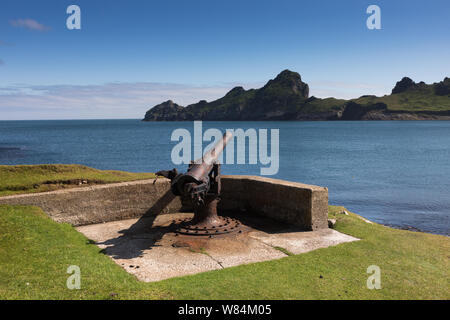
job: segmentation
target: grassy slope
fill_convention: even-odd
[[[67,165],[53,164],[51,165],[30,165],[12,166],[0,165],[0,196],[22,193],[40,192],[58,189],[66,187],[77,186],[77,184],[62,184],[56,183],[57,181],[78,180],[84,180],[96,183],[106,183],[127,181],[151,178],[155,175],[151,173],[132,173],[128,172],[107,170],[108,171],[99,170],[80,165]]]
[[[352,100],[361,105],[378,103],[380,102],[384,103],[388,106],[388,110],[395,111],[407,111],[411,112],[426,111],[446,111],[450,110],[450,98],[447,96],[440,96],[433,93],[431,88],[427,88],[422,90],[416,90],[408,91],[397,94],[387,95],[380,97],[364,97]]]
[[[450,110],[450,97],[435,95],[430,87],[426,89],[409,91],[397,94],[387,95],[379,97],[371,96],[366,96],[349,100],[337,99],[333,98],[317,99],[305,103],[301,98],[297,101],[292,101],[289,107],[278,108],[278,111],[291,112],[299,112],[302,114],[308,114],[332,112],[338,110],[343,110],[346,102],[353,101],[364,106],[369,106],[378,103],[385,103],[389,111],[400,112],[427,112],[446,111]],[[233,109],[235,105],[243,104],[245,99],[235,100],[231,97],[226,97],[212,102],[201,108],[197,109],[189,109],[190,113],[194,118],[200,114],[205,113],[211,113],[219,111],[226,113],[228,109]],[[276,97],[275,93],[273,96]]]
[[[369,106],[378,103],[382,103],[386,104],[389,111],[400,112],[423,112],[450,111],[450,97],[447,95],[437,95],[435,94],[433,85],[425,85],[424,87],[406,91],[401,93],[381,96],[382,97],[370,96],[364,96],[359,98],[348,100],[331,98],[317,99],[305,103],[303,99],[291,100],[287,106],[283,107],[278,106],[278,111],[291,112],[299,112],[302,114],[326,113],[344,109],[345,104],[349,101],[353,101],[364,106]],[[254,97],[257,90],[251,90],[237,96],[224,97],[197,109],[191,107],[190,111],[192,115],[204,113],[212,113],[215,111],[220,110],[225,113],[225,110],[231,109],[240,104],[244,105]],[[277,101],[278,97],[286,98],[290,96],[278,88],[272,88],[265,93],[267,102],[260,105],[270,106],[272,101]]]
[[[29,207],[0,206],[0,299],[26,298],[49,299],[124,298],[141,299],[164,298],[211,299],[437,299],[449,299],[450,267],[449,263],[450,241],[449,237],[393,229],[379,225],[366,223],[355,214],[343,215],[341,207],[330,207],[330,216],[337,219],[336,230],[358,237],[363,240],[272,261],[246,265],[153,283],[141,283],[124,271],[107,257],[93,244],[67,224],[59,224],[47,218],[40,209]],[[66,270],[69,265],[80,265],[82,276],[82,290],[68,290],[65,285],[67,277]],[[381,267],[382,290],[366,289],[367,267],[374,264]]]
[[[338,110],[338,111],[343,109],[345,104],[347,100],[331,98],[327,98],[321,99],[317,98],[319,99],[313,100],[311,101],[302,106],[300,110],[304,113],[325,112],[329,112]]]

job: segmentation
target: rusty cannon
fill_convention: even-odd
[[[217,212],[217,205],[220,200],[221,186],[221,181],[220,164],[218,159],[232,136],[231,132],[226,132],[223,136],[210,150],[205,153],[201,159],[191,162],[186,173],[178,173],[177,169],[156,172],[156,176],[163,176],[171,180],[171,190],[174,195],[181,197],[183,201],[189,201],[192,206],[194,214],[193,219],[180,220],[172,224],[176,232],[187,235],[211,236],[241,231],[241,223],[237,220],[232,218],[219,216]]]

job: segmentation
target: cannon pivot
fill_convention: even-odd
[[[226,132],[221,140],[217,142],[213,148],[204,154],[203,158],[190,163],[187,173],[178,173],[176,169],[165,171],[160,171],[155,174],[171,179],[171,193],[191,202],[194,213],[194,218],[187,220],[179,220],[178,223],[174,223],[175,231],[182,234],[211,236],[233,232],[240,231],[241,224],[238,220],[227,217],[222,217],[217,214],[217,205],[220,200],[221,186],[221,182],[220,163],[217,161],[219,156],[232,136],[230,132]]]

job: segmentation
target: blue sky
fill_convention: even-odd
[[[236,85],[242,85],[246,88],[259,87],[286,68],[299,72],[303,80],[309,84],[311,94],[320,97],[332,96],[346,98],[356,97],[365,94],[387,95],[397,81],[404,76],[429,83],[436,82],[450,75],[450,4],[449,0],[409,1],[400,0],[378,1],[323,1],[251,0],[138,1],[64,0],[40,1],[2,0],[0,7],[0,119],[140,118],[149,107],[169,98],[184,106],[202,99],[211,100],[219,97]],[[366,7],[376,3],[381,9],[382,30],[369,30],[366,26]],[[66,7],[76,3],[81,9],[81,30],[67,30],[66,25]]]

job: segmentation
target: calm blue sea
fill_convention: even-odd
[[[371,122],[203,122],[204,129],[211,127],[222,129],[251,128],[277,128],[280,133],[280,168],[278,174],[272,177],[329,187],[329,203],[343,206],[376,222],[401,227],[412,226],[424,231],[449,235],[450,228],[450,121],[375,121]],[[149,172],[176,167],[186,170],[186,166],[174,166],[171,162],[171,152],[176,143],[170,140],[172,131],[177,128],[193,129],[193,122],[143,122],[136,120],[70,120],[66,121],[0,121],[0,164],[78,163],[101,169],[114,169],[138,172]],[[259,174],[260,165],[225,165],[222,171],[226,174]]]

